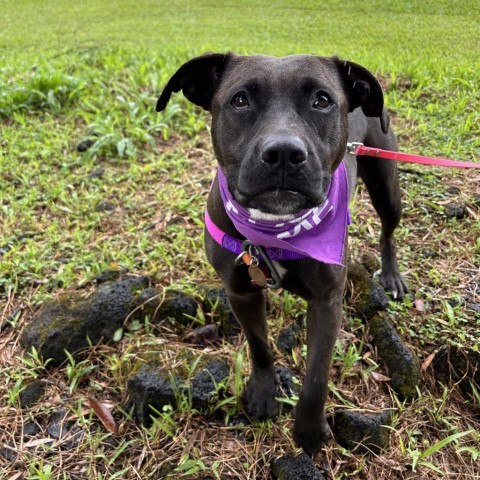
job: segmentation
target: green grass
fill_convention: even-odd
[[[18,334],[42,301],[74,288],[90,292],[92,279],[107,267],[148,274],[158,286],[196,290],[198,285],[217,282],[202,251],[203,210],[216,163],[208,139],[209,117],[176,95],[166,111],[157,115],[153,106],[164,83],[185,59],[208,50],[283,55],[294,53],[334,54],[359,62],[380,75],[386,91],[386,100],[403,150],[467,160],[480,159],[480,61],[478,57],[480,6],[475,2],[350,2],[237,2],[95,1],[69,2],[0,0],[2,19],[0,40],[0,324],[4,326],[0,334],[0,424],[13,427],[0,435],[0,452],[5,443],[18,453],[17,461],[0,467],[0,477],[9,478],[21,470],[27,479],[66,478],[71,473],[94,479],[167,478],[165,471],[175,470],[173,478],[192,478],[201,473],[217,478],[269,478],[268,461],[275,455],[296,452],[291,439],[292,417],[283,415],[277,422],[243,427],[239,430],[210,424],[187,408],[163,412],[151,430],[138,428],[125,410],[125,384],[139,352],[158,348],[158,330],[147,323],[126,326],[123,338],[111,346],[92,347],[86,358],[50,371],[34,353],[24,356],[17,342]],[[467,305],[479,301],[480,225],[478,173],[401,166],[404,218],[398,235],[401,264],[413,291],[406,303],[390,305],[389,315],[421,361],[447,342],[479,348],[480,314]],[[373,381],[372,373],[385,373],[362,324],[350,309],[334,356],[329,411],[338,406],[376,411],[392,405],[397,408],[391,444],[382,458],[362,457],[332,444],[318,457],[319,464],[328,464],[332,478],[443,478],[450,469],[460,478],[475,478],[479,453],[478,393],[463,397],[456,388],[436,384],[428,368],[419,398],[410,404],[401,403],[385,382]],[[67,439],[31,446],[19,432],[30,419],[39,422],[44,439],[47,418],[61,405],[89,432],[74,450],[66,448]],[[351,256],[376,255],[378,223],[365,193],[360,186],[351,231]],[[220,408],[232,417],[239,411],[238,396],[249,370],[246,349],[225,344],[216,352],[231,362],[230,396]],[[304,309],[304,303],[287,294],[271,298],[272,338]],[[85,404],[90,395],[112,404],[121,432],[119,438],[103,430]],[[27,412],[18,408],[19,393],[33,377],[49,381],[44,401]],[[466,204],[469,214],[463,221],[445,217],[444,205],[454,200]],[[304,372],[305,348],[296,349],[292,359],[278,354],[279,361]],[[182,349],[181,334],[161,331],[173,349]],[[87,139],[91,146],[86,152],[77,152],[77,145]],[[426,247],[438,255],[427,256]]]

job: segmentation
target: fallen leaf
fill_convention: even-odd
[[[421,367],[422,371],[425,371],[429,366],[433,360],[436,354],[436,352],[434,351],[426,358]]]
[[[219,339],[218,328],[215,324],[209,324],[204,326],[198,327],[194,329],[185,336],[185,340],[195,345],[199,345],[203,346],[216,343]]]
[[[118,433],[118,427],[111,413],[111,410],[104,404],[92,397],[88,397],[87,400],[88,404],[94,412],[101,422],[109,432],[116,434]]]
[[[28,442],[23,445],[25,448],[29,448],[36,447],[40,445],[45,445],[50,443],[53,444],[54,440],[54,439],[49,437],[47,438],[42,438],[33,440]]]
[[[380,382],[386,382],[391,380],[390,378],[382,374],[375,372],[371,372],[371,375],[374,380]]]
[[[16,480],[21,479],[23,478],[23,474],[22,472],[18,472],[18,473],[9,478],[8,480]]]
[[[414,304],[417,311],[422,312],[426,311],[426,309],[425,302],[423,298],[416,298]]]

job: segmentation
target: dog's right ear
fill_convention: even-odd
[[[232,54],[208,53],[192,59],[182,65],[176,73],[169,80],[157,101],[156,108],[157,112],[164,110],[170,99],[172,92],[178,92],[182,90],[186,98],[193,103],[207,110],[211,109],[211,101],[226,66]]]

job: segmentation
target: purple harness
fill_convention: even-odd
[[[298,216],[293,219],[282,222],[253,219],[249,211],[236,202],[228,188],[226,178],[219,167],[218,172],[218,179],[220,192],[227,214],[240,234],[249,240],[252,244],[265,247],[271,260],[291,260],[309,257],[324,263],[342,265],[346,239],[347,226],[351,223],[348,205],[349,191],[345,165],[343,160],[332,176],[331,184],[325,201],[322,205],[300,212]],[[226,249],[238,255],[242,253],[242,241],[226,234],[215,225],[206,210],[205,215],[205,224],[207,229],[216,242]]]

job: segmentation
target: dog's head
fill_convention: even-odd
[[[234,197],[241,205],[267,213],[280,215],[293,214],[300,210],[316,206],[323,202],[330,183],[331,176],[345,154],[348,132],[348,113],[360,106],[365,115],[379,117],[383,132],[388,131],[388,117],[384,111],[382,90],[374,76],[362,66],[334,58],[300,55],[278,58],[260,55],[246,56],[213,53],[197,57],[184,64],[168,82],[157,102],[157,112],[165,108],[172,93],[182,90],[188,100],[211,112],[213,146],[219,163],[227,178],[228,186]]]

